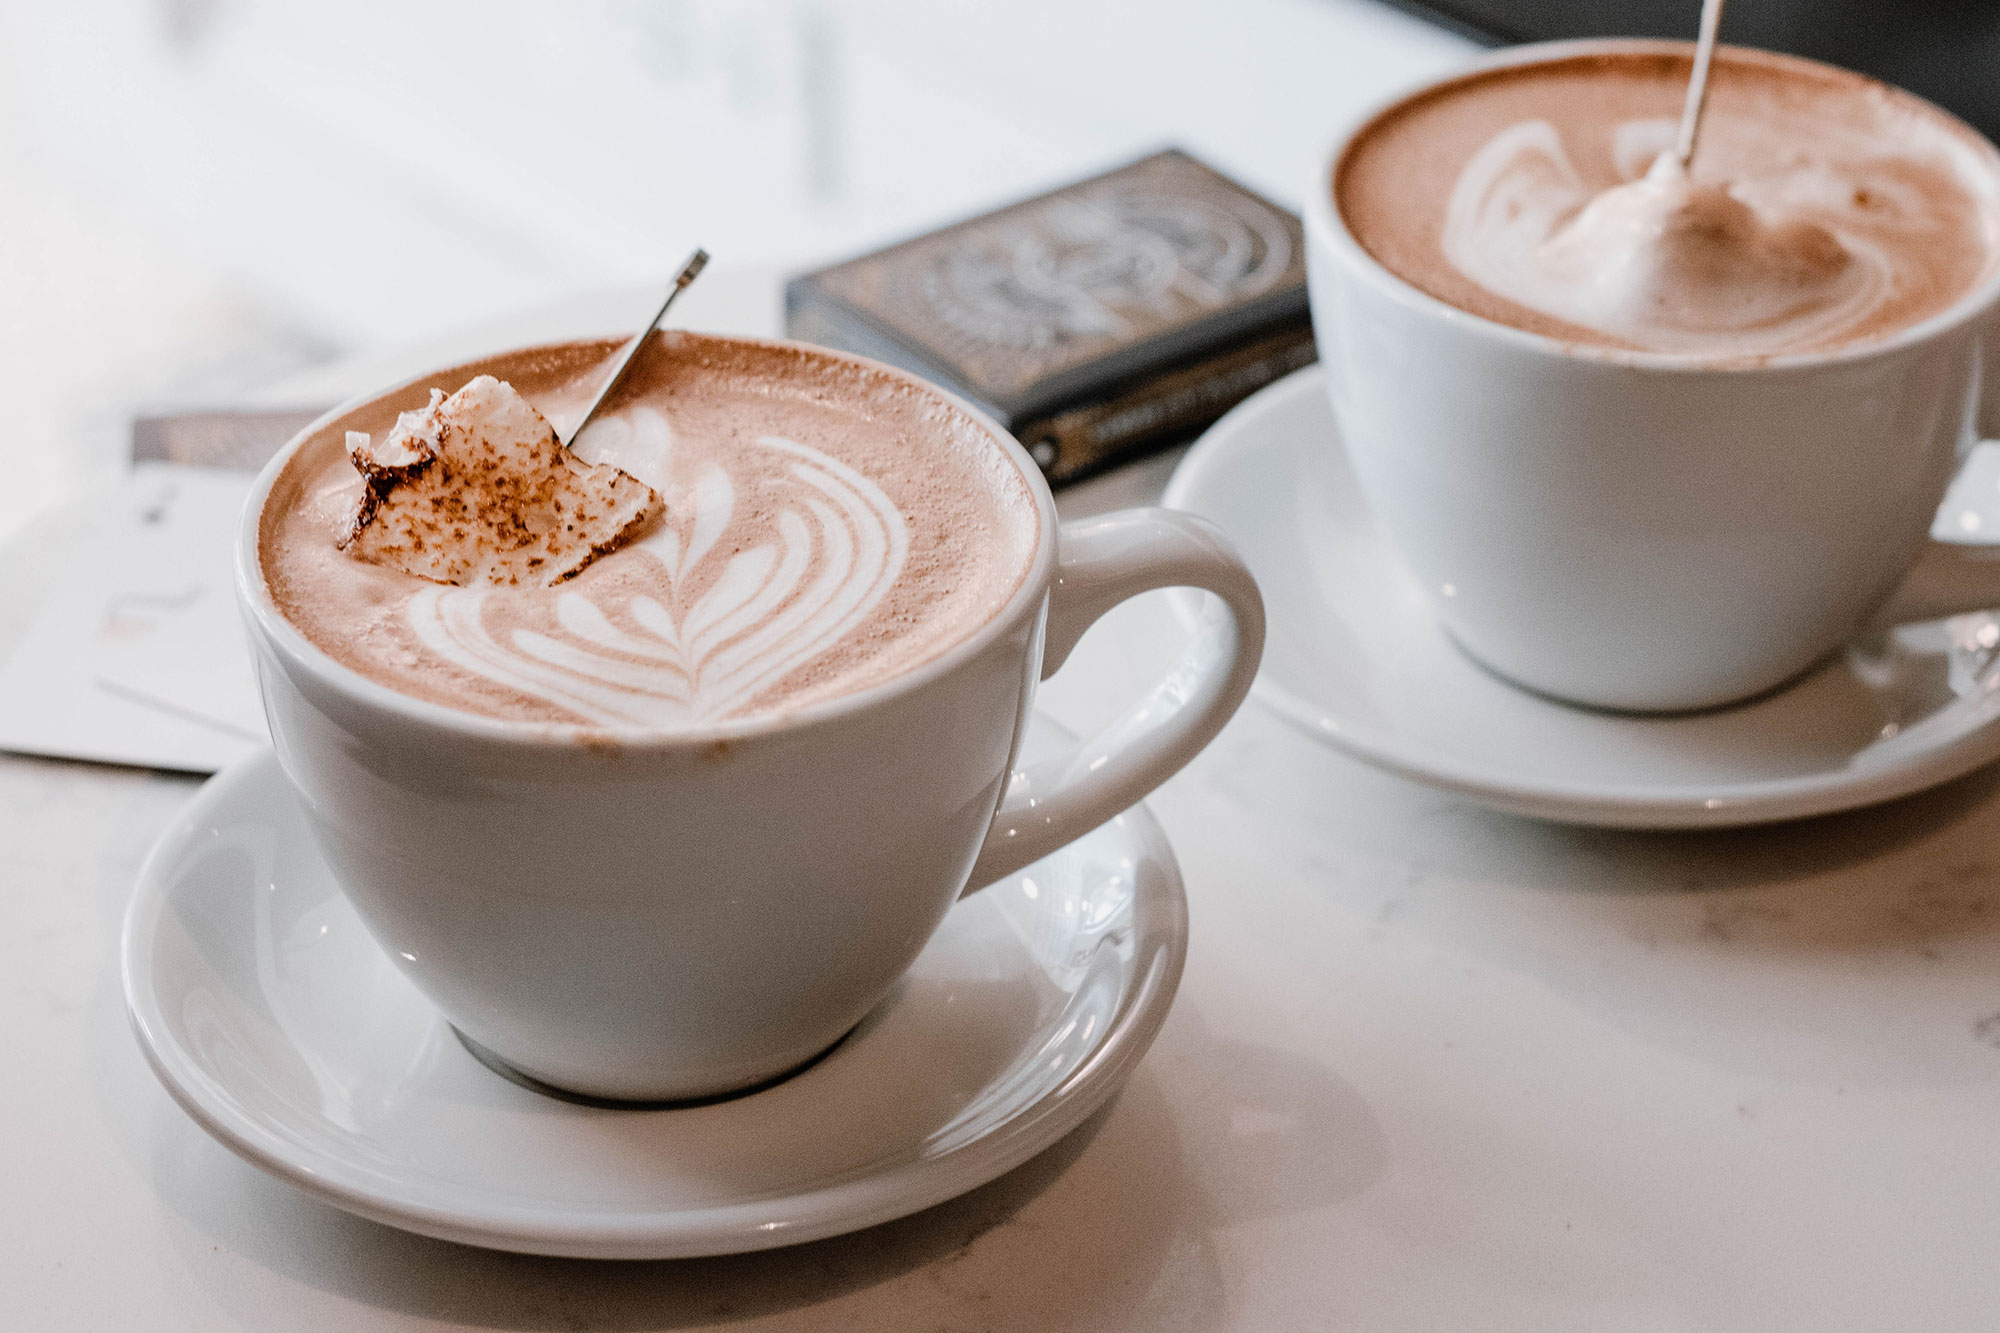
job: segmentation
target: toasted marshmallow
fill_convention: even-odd
[[[376,446],[366,432],[348,431],[346,435],[347,450],[365,476],[375,472],[410,468],[436,455],[443,428],[440,409],[445,399],[443,390],[432,388],[430,401],[425,408],[401,413],[395,425]]]
[[[362,431],[347,433],[348,456],[366,485],[342,546],[350,555],[439,583],[463,586],[553,585],[577,574],[597,558],[619,548],[646,528],[665,508],[658,492],[612,465],[587,463],[563,447],[547,420],[510,385],[482,374],[448,397],[435,388],[427,407],[402,414],[378,444]]]

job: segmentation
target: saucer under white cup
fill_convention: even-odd
[[[1174,855],[1152,815],[1137,807],[1008,880],[958,903],[893,995],[823,1059],[772,1087],[730,1099],[667,1109],[602,1108],[533,1093],[482,1067],[371,939],[326,868],[275,758],[267,752],[229,769],[205,786],[148,858],[127,918],[122,956],[128,1005],[143,1047],[168,1090],[199,1124],[246,1159],[344,1209],[409,1231],[492,1248],[593,1258],[668,1258],[763,1249],[838,1234],[918,1211],[994,1179],[1059,1140],[1115,1093],[1157,1033],[1177,988],[1187,945],[1186,904]],[[1032,753],[1056,753],[1069,738],[1038,717],[1027,742]]]
[[[1985,614],[1905,627],[1877,642],[1852,648],[1779,691],[1728,709],[1676,716],[1619,715],[1562,705],[1508,684],[1468,660],[1437,625],[1422,588],[1371,520],[1346,459],[1317,366],[1261,391],[1211,428],[1178,467],[1165,502],[1209,518],[1231,536],[1265,593],[1269,627],[1265,657],[1252,695],[1304,731],[1363,760],[1515,813],[1577,823],[1649,828],[1739,825],[1832,812],[1915,792],[2000,758],[2000,622]],[[1946,505],[1939,525],[1970,534],[1982,520],[1977,509],[1955,502],[1962,492],[1993,490],[1991,471],[1975,459]],[[1184,610],[1198,600],[1177,594]]]

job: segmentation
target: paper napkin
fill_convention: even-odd
[[[89,504],[33,617],[0,673],[0,748],[27,753],[196,772],[212,772],[268,743],[265,724],[233,591],[233,547],[238,517],[252,480],[249,474],[140,462],[131,475]]]

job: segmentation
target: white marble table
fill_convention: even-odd
[[[2000,1298],[2000,951],[2000,776],[1988,772],[1895,805],[1833,819],[1707,836],[1574,831],[1491,814],[1319,749],[1254,704],[1152,803],[1179,850],[1192,906],[1194,938],[1181,995],[1158,1043],[1120,1098],[1070,1139],[1010,1176],[951,1204],[871,1231],[786,1251],[712,1261],[611,1265],[503,1256],[412,1237],[343,1215],[235,1159],[180,1113],[154,1081],[127,1030],[114,962],[118,923],[140,858],[195,785],[180,778],[0,756],[0,1329],[33,1330],[742,1329],[1155,1330],[1973,1329],[1993,1326]],[[1332,113],[1452,56],[1435,42],[1396,60],[1315,36],[1335,9],[1330,0],[1258,0],[1258,24],[1293,23],[1301,40],[1253,42],[1235,27],[1154,22],[1101,87],[1047,75],[1044,134],[1006,158],[995,191],[1177,136],[1276,193],[1297,179]],[[1132,603],[1097,628],[1043,697],[1051,713],[1077,727],[1103,719],[1168,658],[1181,631],[1159,598]],[[0,551],[0,652],[17,632],[62,530],[58,519]],[[1147,500],[1164,485],[1168,458],[1068,492],[1070,514]],[[391,356],[271,389],[269,401],[335,395],[342,375],[386,379]],[[740,319],[711,311],[703,322],[750,329],[771,318],[768,279],[747,277]],[[1098,62],[1108,25],[1075,58]],[[550,268],[572,286],[597,270]]]
[[[151,839],[195,788],[189,780],[52,762],[0,758],[0,988],[0,1181],[0,1326],[27,1329],[1078,1329],[1942,1329],[1990,1327],[2000,1290],[2000,1207],[2000,775],[1984,772],[1935,793],[1842,818],[1706,836],[1574,831],[1488,813],[1321,750],[1254,705],[1152,802],[1183,858],[1195,932],[1183,990],[1158,1044],[1114,1104],[1045,1156],[959,1201],[871,1231],[782,1252],[709,1261],[607,1265],[494,1254],[421,1239],[347,1217],[239,1161],[184,1117],[155,1083],[126,1027],[115,969],[115,932],[134,872]],[[1045,696],[1050,712],[1077,726],[1098,720],[1164,660],[1180,634],[1166,605],[1133,602],[1095,631]],[[1157,494],[1171,458],[1069,492],[1073,515]],[[16,548],[10,569],[31,576],[39,559]]]

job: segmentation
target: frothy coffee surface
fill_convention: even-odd
[[[1591,54],[1477,73],[1399,104],[1362,131],[1333,182],[1337,206],[1362,247],[1404,280],[1472,314],[1570,342],[1726,359],[1824,350],[1878,338],[1944,311],[1992,272],[2000,246],[2000,158],[1974,132],[1910,95],[1854,74],[1806,61],[1738,49],[1718,50],[1700,144],[1690,173],[1671,154],[1691,61],[1685,49]]]
[[[881,683],[936,657],[989,621],[1020,585],[1034,557],[1041,521],[1028,483],[977,422],[909,379],[803,349],[675,334],[658,335],[642,354],[613,411],[596,419],[574,446],[586,461],[614,463],[664,496],[666,515],[642,537],[554,587],[450,587],[354,558],[336,547],[362,485],[342,447],[345,430],[381,431],[435,387],[451,392],[480,371],[507,380],[561,429],[580,415],[615,343],[579,344],[525,353],[446,372],[337,421],[300,449],[273,488],[261,518],[260,557],[275,603],[288,621],[333,658],[402,694],[503,719],[668,730],[801,707]]]

